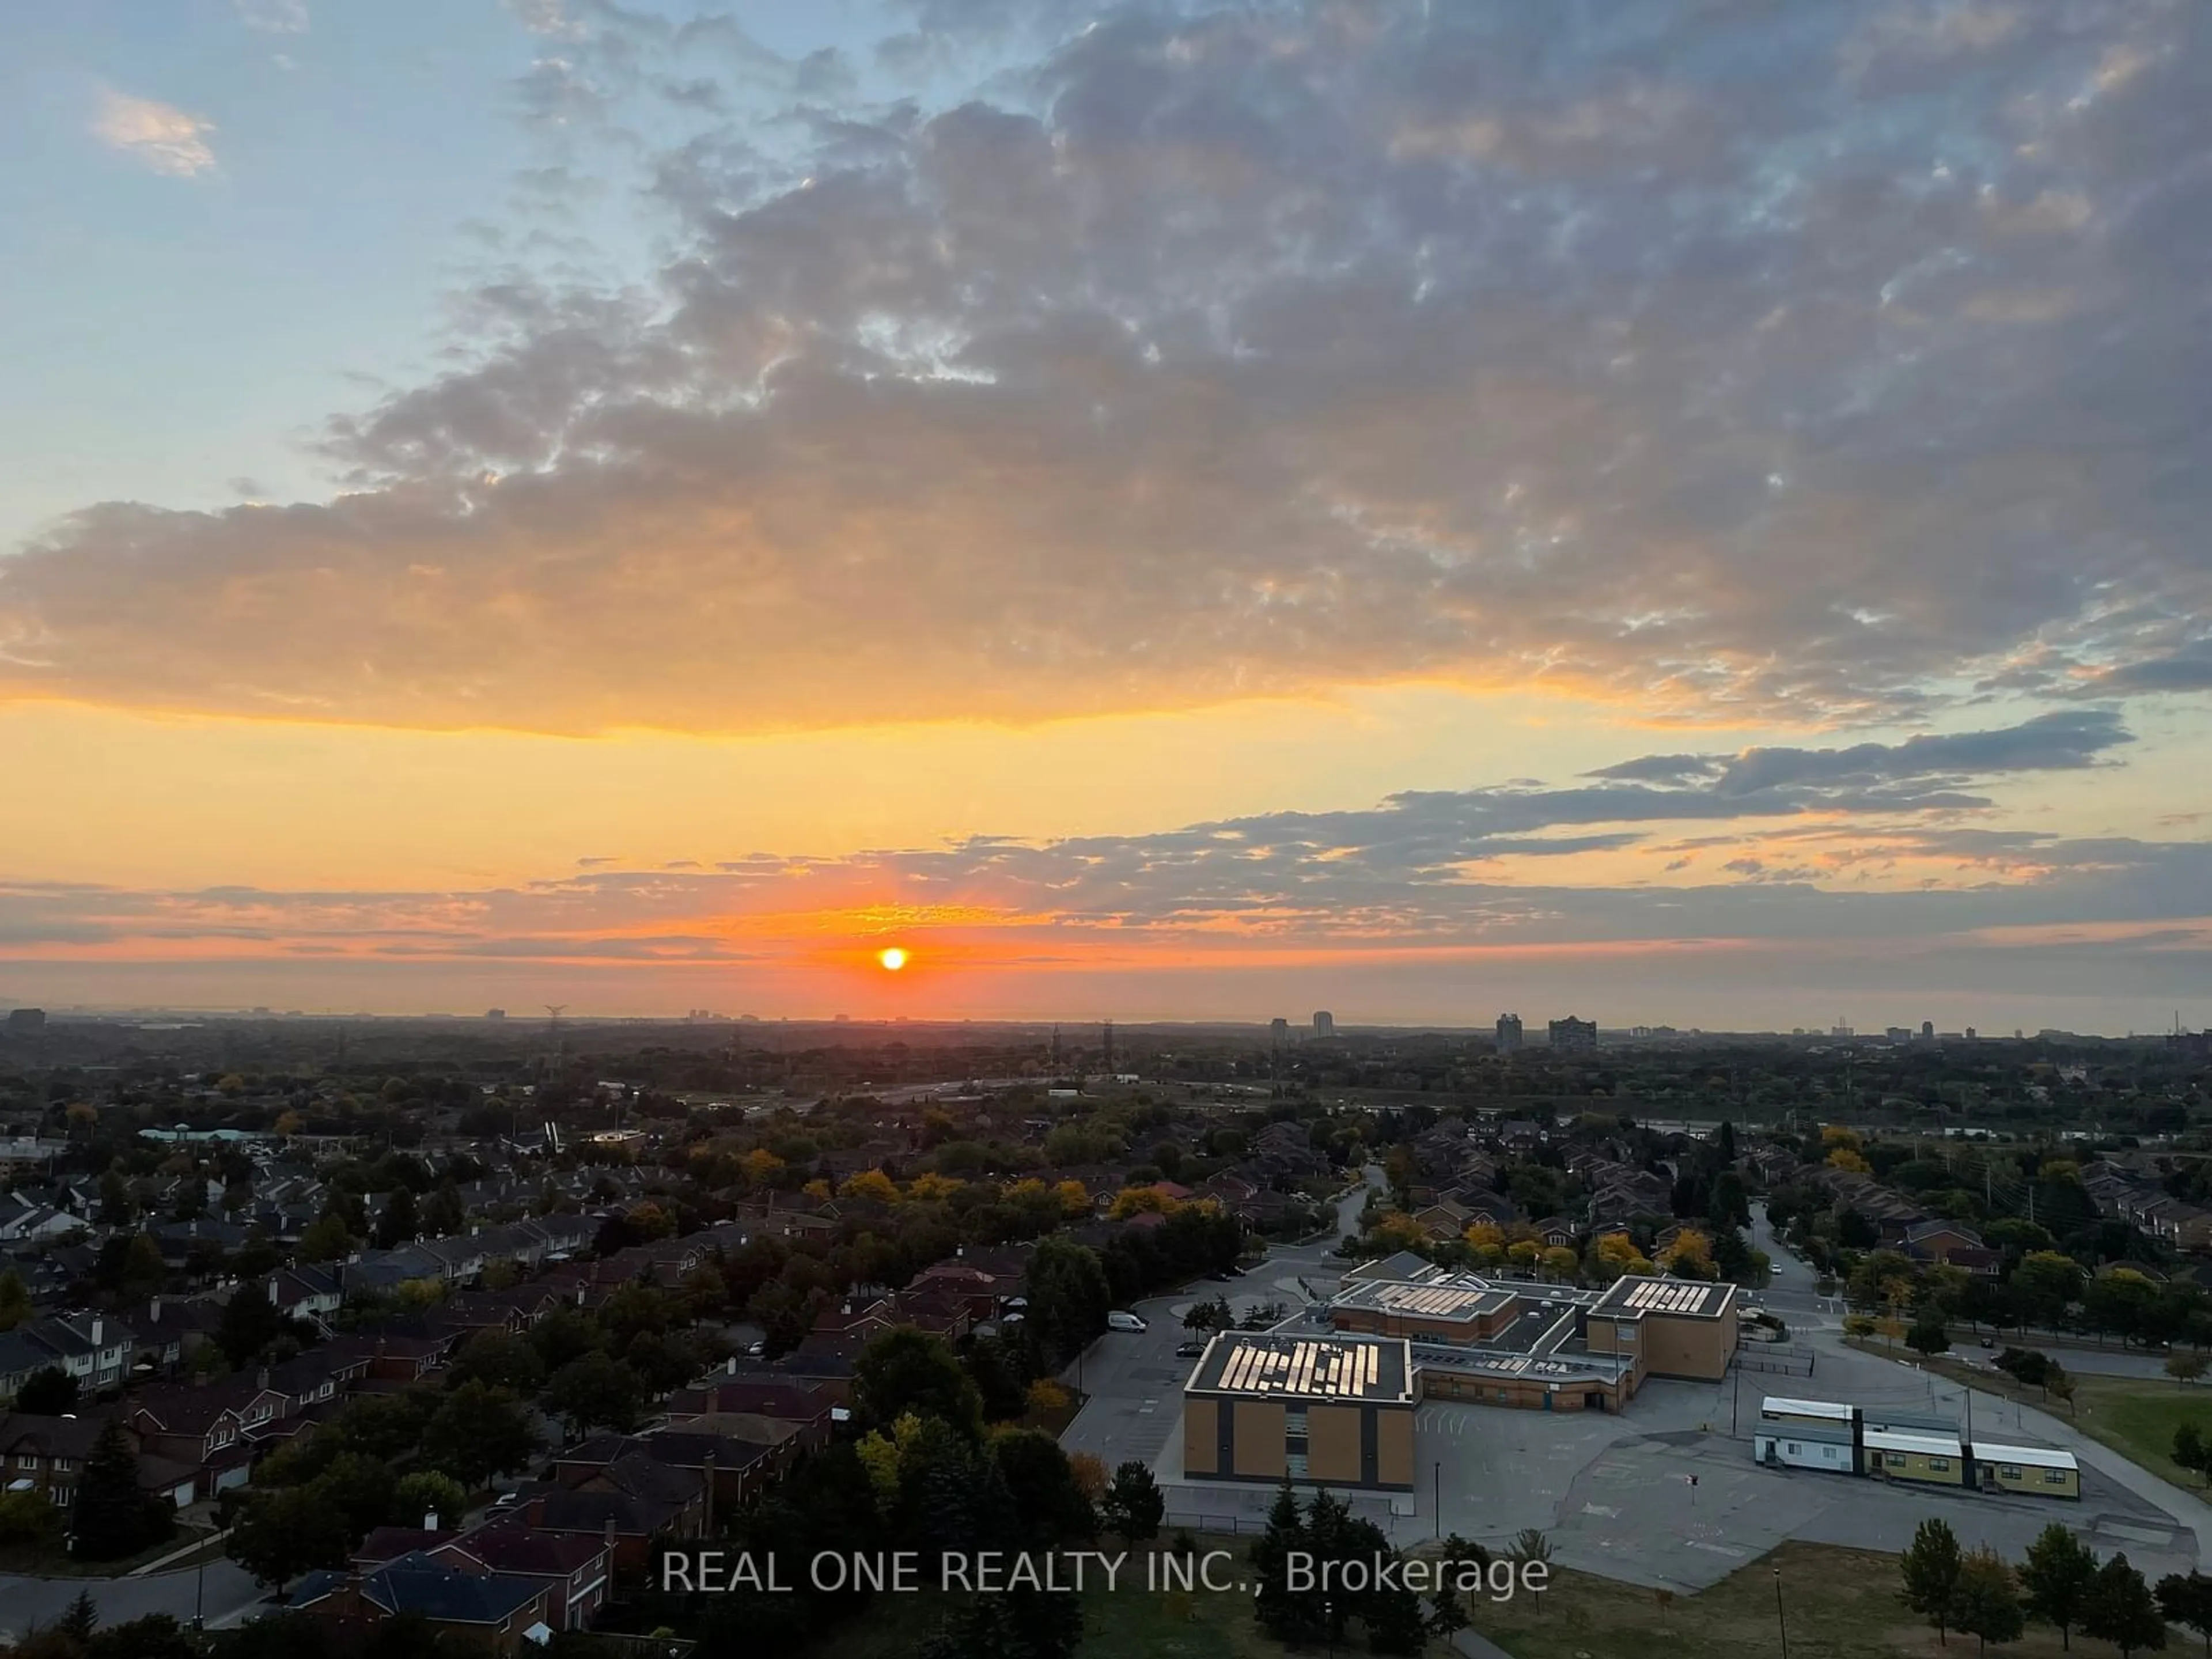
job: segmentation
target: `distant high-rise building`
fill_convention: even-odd
[[[1583,1020],[1571,1015],[1563,1018],[1551,1021],[1548,1027],[1550,1045],[1554,1051],[1571,1052],[1594,1052],[1597,1047],[1597,1028],[1595,1022]]]
[[[1271,1021],[1270,1030],[1272,1039],[1279,1044],[1287,1040],[1289,1027],[1287,1018],[1283,1017],[1277,1017]]]
[[[1334,1014],[1328,1011],[1317,1011],[1312,1016],[1312,1034],[1317,1037],[1328,1037],[1334,1035]]]
[[[1932,1041],[1936,1034],[1932,1021],[1923,1020],[1920,1034],[1923,1041]]]
[[[495,1007],[486,1010],[484,1017],[489,1021],[502,1021],[507,1018],[506,1010]]]
[[[1968,1041],[1973,1041],[1977,1039],[1977,1031],[1975,1027],[1969,1025],[1965,1028],[1964,1033],[1965,1038]]]
[[[1496,1022],[1496,1046],[1500,1054],[1518,1052],[1523,1046],[1523,1027],[1522,1018],[1516,1014],[1508,1013],[1499,1016]]]
[[[47,1019],[43,1009],[29,1007],[12,1009],[7,1018],[6,1026],[9,1033],[15,1035],[30,1035],[42,1031]]]

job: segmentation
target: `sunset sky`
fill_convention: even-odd
[[[1769,4],[1749,0],[73,0],[0,13],[0,1005],[638,1013],[1262,1019],[1486,1024],[1500,1011],[1687,1026],[2146,1030],[2212,1022],[2212,23],[2196,0]]]

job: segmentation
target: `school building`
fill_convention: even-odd
[[[1621,1410],[1649,1376],[1719,1382],[1725,1375],[1740,1337],[1736,1287],[1731,1285],[1641,1276],[1624,1278],[1603,1291],[1497,1279],[1440,1267],[1407,1254],[1354,1269],[1328,1309],[1329,1323],[1340,1333],[1401,1338],[1409,1343],[1423,1396],[1547,1411]]]
[[[1360,1336],[1224,1332],[1214,1335],[1184,1389],[1183,1470],[1189,1479],[1302,1482],[1380,1490],[1411,1490],[1414,1483],[1413,1427],[1419,1385],[1407,1341]]]

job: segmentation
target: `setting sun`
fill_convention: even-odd
[[[908,959],[908,952],[904,949],[897,947],[889,947],[878,951],[877,960],[886,971],[897,972],[905,967]]]

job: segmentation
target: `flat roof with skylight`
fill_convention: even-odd
[[[1285,1401],[1412,1404],[1415,1397],[1409,1344],[1403,1340],[1340,1334],[1315,1336],[1268,1333],[1220,1333],[1212,1340],[1185,1392],[1223,1395],[1242,1399],[1275,1399]]]

